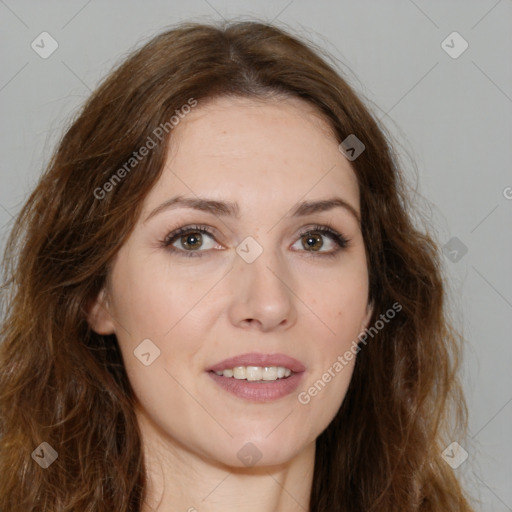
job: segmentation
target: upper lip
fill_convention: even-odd
[[[305,371],[305,366],[298,360],[286,355],[277,353],[276,354],[248,353],[226,359],[208,368],[207,371],[220,371],[233,368],[239,366],[260,366],[258,367],[281,366],[287,368],[296,373]]]

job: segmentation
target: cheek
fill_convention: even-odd
[[[193,277],[172,275],[168,266],[151,264],[143,262],[122,262],[114,269],[112,282],[116,283],[113,294],[116,298],[113,309],[113,315],[120,325],[122,333],[127,331],[134,340],[154,337],[159,339],[164,338],[175,330],[196,304],[207,289],[205,283],[196,282]]]
[[[207,292],[211,287],[210,283],[181,271],[181,277],[172,273],[167,266],[150,264],[139,261],[123,260],[114,269],[112,282],[116,283],[112,293],[115,298],[113,311],[118,327],[116,333],[127,372],[135,390],[148,390],[146,399],[152,401],[155,397],[154,390],[164,388],[170,391],[169,382],[170,376],[164,370],[181,378],[193,366],[195,357],[203,344],[208,320],[215,316],[215,305]],[[150,356],[144,356],[151,361],[150,366],[144,366],[144,357],[137,359],[137,355],[146,354],[150,352]]]
[[[340,269],[328,275],[324,275],[322,280],[318,278],[314,287],[309,286],[303,281],[301,288],[301,292],[304,297],[310,297],[305,302],[311,306],[311,310],[317,317],[319,323],[324,326],[322,330],[325,334],[321,337],[330,346],[342,346],[348,337],[359,334],[354,330],[363,329],[368,305],[368,277],[366,269],[362,264],[345,269]]]
[[[323,326],[316,331],[324,333],[316,337],[314,344],[318,354],[314,370],[314,379],[321,379],[332,388],[342,389],[347,387],[352,373],[358,351],[359,336],[364,330],[367,313],[366,288],[362,287],[361,289],[353,290],[345,289],[346,294],[341,292],[329,294],[330,299],[319,302],[317,309]]]
[[[305,407],[309,407],[312,415],[316,417],[319,423],[328,424],[332,419],[341,405],[351,380],[358,351],[359,341],[358,337],[364,329],[367,316],[368,277],[365,267],[361,264],[346,271],[342,270],[337,273],[336,279],[331,278],[328,282],[319,283],[309,301],[312,310],[316,316],[311,316],[311,323],[317,325],[314,343],[316,356],[314,365],[298,396],[299,402]]]

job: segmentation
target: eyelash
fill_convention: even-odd
[[[168,234],[164,239],[160,241],[161,246],[174,253],[188,257],[202,257],[204,253],[209,251],[187,251],[173,247],[172,244],[180,237],[184,234],[198,232],[209,236],[215,239],[214,234],[209,230],[207,226],[199,225],[185,226],[175,230]],[[333,251],[326,252],[304,251],[308,253],[313,253],[312,256],[329,257],[334,257],[343,249],[349,246],[350,240],[335,230],[328,224],[324,225],[315,225],[300,233],[298,239],[300,239],[306,235],[317,232],[328,237],[337,244],[338,248]]]

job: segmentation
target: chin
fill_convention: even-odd
[[[290,436],[285,436],[286,441],[281,437],[276,436],[276,439],[265,438],[265,436],[258,437],[242,436],[237,436],[226,445],[225,451],[213,457],[219,462],[232,467],[243,468],[253,468],[284,465],[288,463],[302,452],[309,444],[301,444],[298,440],[294,441]]]

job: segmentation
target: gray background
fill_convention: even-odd
[[[182,20],[207,21],[236,17],[270,20],[305,36],[334,55],[349,80],[393,135],[410,179],[424,199],[418,203],[434,225],[439,242],[447,245],[445,268],[451,286],[452,312],[467,340],[462,374],[470,411],[470,439],[461,443],[470,456],[456,471],[482,502],[479,511],[512,511],[512,446],[510,435],[512,422],[511,331],[512,306],[511,237],[512,196],[511,149],[512,79],[512,0],[450,1],[403,0],[383,1],[284,0],[274,1],[201,0],[183,1],[30,1],[0,0],[0,28],[1,60],[0,89],[1,129],[0,250],[16,213],[45,166],[68,120],[101,79],[127,52],[170,25]],[[53,54],[44,60],[30,46],[44,30],[50,33],[60,46]],[[453,31],[458,31],[470,46],[456,59],[448,55],[441,44]],[[445,42],[456,52],[463,48],[458,40]]]

